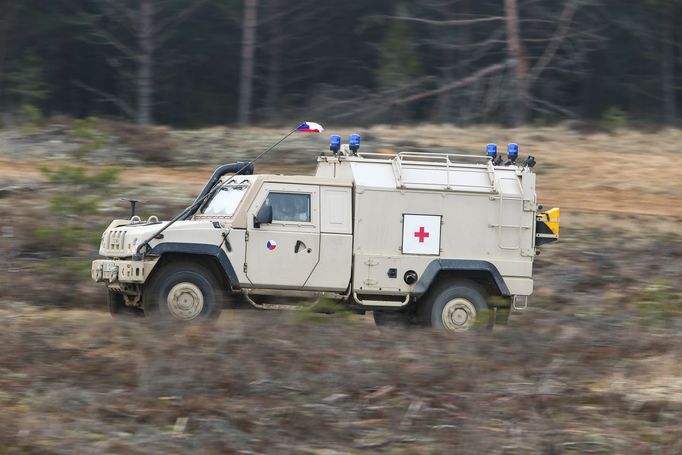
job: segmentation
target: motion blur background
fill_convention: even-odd
[[[347,0],[0,0],[0,454],[142,453],[347,454],[371,453],[442,454],[682,453],[682,165],[682,139],[677,104],[682,98],[682,0]],[[326,126],[324,135],[294,135],[256,164],[257,173],[311,174],[320,151],[327,149],[327,134],[362,134],[362,151],[484,154],[486,143],[519,143],[521,156],[535,155],[540,204],[562,207],[561,239],[544,247],[534,263],[535,289],[526,311],[513,311],[509,323],[489,333],[443,334],[422,328],[377,330],[370,315],[359,316],[333,307],[324,316],[310,311],[287,312],[225,311],[214,326],[179,327],[172,333],[154,332],[143,320],[112,319],[106,311],[104,287],[90,280],[90,262],[97,257],[101,233],[112,219],[128,217],[128,198],[141,199],[137,214],[168,219],[191,203],[217,165],[253,158],[306,119]]]
[[[640,124],[676,124],[682,74],[681,32],[682,2],[675,0],[419,0],[411,1],[253,0],[1,0],[0,5],[0,112],[5,113],[5,124],[11,123],[13,115],[30,105],[47,114],[118,116],[138,121],[188,127],[255,121],[279,122],[290,115],[318,115],[333,123],[429,121],[453,123],[546,124],[568,119],[630,121]]]

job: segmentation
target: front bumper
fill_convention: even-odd
[[[118,282],[123,283],[144,283],[157,263],[159,258],[146,259],[141,261],[110,259],[96,260],[92,262],[91,273],[92,279],[97,282],[114,283]]]

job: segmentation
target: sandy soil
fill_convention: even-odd
[[[502,144],[513,140],[521,144],[521,156],[532,154],[537,158],[538,192],[541,203],[547,207],[560,206],[568,216],[579,213],[603,213],[649,215],[678,220],[682,218],[682,166],[675,165],[682,155],[682,131],[666,130],[655,134],[625,131],[587,135],[560,128],[501,130],[494,128],[461,129],[450,127],[427,126],[416,128],[392,128],[379,126],[370,129],[362,149],[367,152],[413,150],[449,152],[481,153],[486,142],[496,141]],[[182,161],[176,161],[172,167],[165,166],[125,167],[122,176],[123,185],[137,189],[148,187],[173,188],[188,195],[197,193],[216,165],[181,167]],[[0,167],[4,182],[37,182],[41,181],[40,166],[76,161],[62,156],[46,161],[39,156],[40,147],[34,147],[34,152],[11,158],[0,147]],[[287,150],[285,163],[275,153],[258,164],[258,172],[297,173],[310,174],[314,168],[315,150],[323,149],[319,137],[307,144],[298,137],[294,143],[304,148],[296,151]],[[195,138],[212,134],[227,145],[231,136],[239,135],[244,150],[256,150],[265,137],[276,137],[280,131],[260,129],[236,130],[215,128],[178,134],[186,141],[185,153],[190,155]],[[220,163],[222,148],[218,147],[206,162]],[[97,167],[97,161],[88,158],[86,164]]]
[[[123,168],[122,178],[96,219],[79,219],[84,227],[97,230],[126,209],[117,198],[131,194],[150,201],[145,209],[169,214],[191,201],[218,164],[256,155],[282,133],[273,129],[174,131],[170,133],[181,146],[172,162],[149,164],[116,143],[77,159],[72,152],[79,144],[57,127],[26,134],[0,130],[0,387],[0,455],[102,453],[120,454],[227,453],[252,454],[471,454],[682,453],[682,373],[680,360],[682,316],[682,174],[676,160],[682,157],[682,131],[666,130],[655,133],[623,131],[587,135],[561,128],[502,130],[492,127],[465,129],[424,125],[412,128],[379,126],[363,131],[365,151],[420,151],[482,153],[485,142],[520,142],[522,155],[536,155],[540,203],[562,208],[562,241],[545,247],[535,263],[535,292],[526,311],[513,313],[509,324],[491,332],[453,336],[428,330],[377,330],[369,315],[321,315],[308,312],[225,311],[216,323],[156,332],[142,320],[114,320],[104,311],[103,290],[83,273],[63,269],[65,259],[47,242],[35,247],[36,219],[55,224],[46,204],[56,188],[44,179],[40,167],[82,164],[92,169],[113,165]],[[310,173],[325,137],[298,138],[258,166],[259,172]],[[75,260],[87,267],[97,248],[84,241]]]

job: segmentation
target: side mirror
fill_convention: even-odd
[[[263,204],[260,208],[258,212],[254,217],[254,227],[259,229],[261,224],[267,224],[272,223],[272,206],[268,204]]]

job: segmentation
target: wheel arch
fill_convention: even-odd
[[[431,262],[426,268],[417,282],[411,294],[418,299],[425,295],[428,291],[440,283],[450,279],[466,279],[478,284],[484,288],[489,295],[504,296],[511,296],[509,290],[501,274],[495,265],[487,261],[471,260],[439,259]]]
[[[187,243],[161,243],[153,248],[148,254],[154,256],[159,256],[160,259],[154,268],[149,279],[167,263],[182,260],[190,260],[199,262],[204,264],[208,267],[229,286],[233,289],[240,289],[239,281],[235,271],[229,259],[223,249],[216,245]]]

